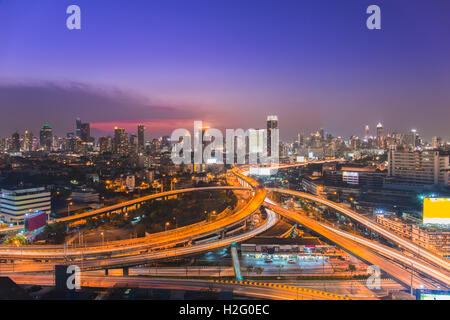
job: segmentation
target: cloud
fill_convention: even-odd
[[[168,129],[163,125],[186,123],[199,116],[201,112],[195,108],[185,109],[177,107],[153,104],[148,99],[138,95],[133,95],[116,88],[102,88],[74,82],[65,83],[44,82],[32,83],[0,84],[0,109],[2,115],[0,119],[0,136],[8,136],[15,131],[22,132],[26,129],[31,129],[36,132],[44,123],[52,126],[56,134],[63,135],[68,132],[74,131],[75,119],[79,116],[83,121],[92,123],[92,127],[102,131],[112,132],[114,126],[125,124],[129,126],[139,123],[153,124],[161,130]]]

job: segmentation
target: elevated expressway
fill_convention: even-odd
[[[355,211],[333,202],[326,199],[302,192],[283,189],[267,189],[270,191],[301,198],[326,206],[356,221],[376,233],[391,241],[400,247],[406,249],[415,255],[446,270],[446,271],[450,272],[450,262],[446,259],[426,249],[421,247],[385,228],[365,217],[359,214]]]
[[[246,222],[254,212],[258,210],[266,196],[266,191],[257,182],[241,173],[239,168],[234,168],[232,173],[243,187],[224,187],[198,188],[179,190],[157,194],[137,199],[109,207],[84,213],[76,216],[75,219],[82,219],[95,215],[103,214],[131,206],[135,206],[145,201],[176,194],[194,191],[217,190],[249,190],[253,193],[248,202],[234,213],[211,222],[201,222],[196,224],[159,233],[138,239],[115,241],[110,243],[106,246],[99,246],[73,249],[52,246],[14,247],[0,246],[0,258],[14,260],[31,260],[28,264],[29,266],[50,260],[67,261],[81,261],[86,269],[98,268],[103,269],[112,266],[124,266],[141,264],[145,261],[153,261],[210,250],[231,244],[233,242],[243,241],[265,231],[276,223],[278,217],[273,213],[269,213],[267,218],[261,225],[254,229],[237,236],[226,238],[226,231]],[[219,240],[200,244],[192,244],[195,240],[207,237],[213,235],[218,235]],[[73,217],[67,217],[72,219],[64,221],[73,221]]]
[[[410,270],[404,268],[397,263],[399,262],[407,266],[413,266],[420,274],[431,278],[443,285],[449,287],[450,285],[450,277],[448,273],[434,266],[418,260],[406,256],[390,248],[357,236],[342,231],[317,221],[299,213],[286,209],[268,199],[263,205],[275,212],[291,220],[301,224],[311,230],[323,236],[337,245],[372,265],[375,265],[395,279],[407,287],[411,286],[411,274]],[[438,289],[437,285],[417,274],[413,279],[413,289],[423,288]]]
[[[189,192],[204,191],[229,190],[250,190],[250,187],[224,186],[217,186],[213,187],[205,187],[181,189],[154,194],[119,203],[119,204],[114,205],[73,215],[67,217],[51,220],[47,223],[50,224],[62,222],[65,223],[69,223],[97,216],[114,212],[126,212],[130,208],[136,208],[140,205],[148,201],[160,198],[168,197]],[[16,226],[0,229],[0,233],[6,233],[23,230],[23,225]]]
[[[104,288],[120,287],[172,289],[177,290],[189,290],[204,291],[213,289],[223,291],[231,291],[236,295],[262,299],[283,300],[351,300],[343,296],[313,289],[303,288],[274,283],[268,283],[240,281],[219,281],[176,279],[148,279],[128,276],[114,277],[88,275],[83,273],[81,276],[81,283],[82,287]],[[19,284],[28,284],[32,283],[43,286],[54,286],[54,280],[53,276],[49,274],[16,274],[9,277],[15,282]]]

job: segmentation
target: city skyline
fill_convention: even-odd
[[[83,29],[72,33],[64,25],[66,1],[26,4],[3,0],[0,15],[0,36],[5,40],[0,55],[0,107],[19,122],[0,120],[0,136],[7,136],[21,128],[35,131],[48,122],[58,134],[63,134],[77,116],[90,121],[95,136],[102,136],[98,131],[109,131],[116,125],[127,128],[142,123],[158,135],[169,134],[172,129],[190,126],[194,120],[202,120],[217,128],[241,128],[258,127],[263,117],[276,111],[283,125],[282,140],[292,138],[300,131],[307,132],[322,128],[341,136],[362,135],[360,126],[381,121],[385,127],[407,132],[415,127],[428,141],[436,135],[448,140],[450,133],[446,120],[450,115],[448,87],[450,82],[449,44],[437,36],[450,30],[445,14],[450,4],[438,0],[432,8],[419,1],[401,1],[381,4],[383,30],[371,31],[365,27],[367,1],[349,1],[343,5],[324,0],[319,3],[287,1],[280,5],[267,1],[236,3],[193,1],[188,5],[175,1],[170,3],[137,1],[133,6],[122,3],[78,1],[84,18]],[[267,26],[267,18],[275,22]]]

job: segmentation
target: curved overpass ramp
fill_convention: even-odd
[[[367,218],[361,215],[355,211],[342,206],[329,200],[306,193],[297,191],[276,188],[272,189],[267,189],[270,191],[302,198],[315,202],[333,209],[342,214],[354,220],[403,248],[407,249],[411,252],[436,265],[450,271],[450,262],[446,259],[430,251],[419,246],[404,238],[399,236],[393,232],[384,228]]]

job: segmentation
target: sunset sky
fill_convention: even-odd
[[[380,120],[388,131],[408,131],[415,127],[427,140],[436,135],[450,140],[450,0],[340,0],[102,0],[0,0],[0,136],[9,136],[15,131],[30,129],[36,134],[43,123],[50,124],[59,136],[73,130],[76,116],[92,124],[94,134],[98,136],[111,133],[115,125],[123,126],[133,132],[137,123],[145,123],[151,137],[170,133],[173,129],[183,127],[192,130],[193,120],[201,120],[217,128],[264,128],[267,115],[278,114],[281,138],[290,140],[299,132],[309,133],[322,127],[334,135],[363,135],[364,126],[369,123],[372,133]],[[66,8],[71,4],[80,5],[82,12],[82,30],[69,31],[66,27]],[[382,30],[367,30],[365,9],[372,4],[380,5],[382,12]]]

